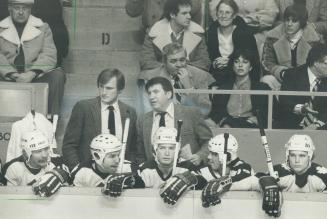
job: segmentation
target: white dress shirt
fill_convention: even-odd
[[[115,123],[115,127],[116,137],[120,140],[122,140],[122,127],[121,116],[119,106],[117,101],[112,104],[113,108],[114,106]],[[101,133],[109,133],[108,129],[108,125],[109,109],[108,110],[109,105],[102,102],[101,103]]]

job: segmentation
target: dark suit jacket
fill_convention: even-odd
[[[90,162],[91,158],[90,148],[90,144],[93,138],[100,134],[101,134],[101,108],[100,97],[96,97],[96,98],[84,100],[79,101],[74,107],[68,124],[65,133],[63,141],[63,145],[62,150],[64,159],[70,169],[74,168],[77,164],[81,163]],[[118,102],[119,106],[121,115],[122,123],[122,127],[124,130],[124,124],[128,114],[130,118],[130,125],[126,148],[125,159],[132,160],[132,154],[136,154],[133,151],[135,147],[134,145],[136,140],[136,113],[134,109],[127,105],[119,101]]]
[[[209,117],[218,124],[223,118],[228,116],[229,115],[227,111],[227,106],[230,96],[230,94],[224,94],[220,95],[213,95],[212,106],[211,113],[210,111]],[[267,124],[268,101],[268,97],[264,95],[251,95],[251,101],[253,114],[256,115],[256,110],[260,110],[262,117],[263,126],[265,127]],[[269,86],[267,84],[263,83],[256,82],[252,82],[251,85],[251,90],[270,90]],[[219,89],[224,90],[232,90],[234,82],[233,81],[229,81],[219,87]]]
[[[210,129],[205,122],[200,112],[194,108],[181,105],[174,104],[174,113],[175,127],[177,128],[177,120],[183,120],[183,124],[181,130],[181,145],[182,147],[187,144],[191,144],[191,149],[193,154],[195,153],[199,155],[204,162],[208,155],[208,142],[212,137],[212,133]],[[139,117],[137,124],[137,160],[139,163],[153,159],[153,147],[151,144],[151,136],[153,120],[153,110]]]
[[[283,121],[283,128],[299,128],[299,124],[302,120],[304,116],[294,114],[293,111],[296,104],[302,104],[310,102],[310,96],[279,96],[281,108],[281,121]],[[286,70],[281,90],[288,91],[310,91],[310,87],[307,68],[308,68],[307,64],[288,70]],[[315,110],[319,112],[317,118],[323,122],[327,123],[327,97],[315,97],[313,103]],[[325,92],[327,91],[327,80],[323,79],[320,84],[318,91]]]

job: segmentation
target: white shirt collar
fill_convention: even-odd
[[[169,35],[170,37],[173,32],[173,34],[177,40],[180,38],[185,29],[184,29],[177,34],[173,31],[171,27],[171,23],[169,21],[168,30]]]
[[[101,100],[101,111],[103,111],[108,110],[108,106],[113,106],[115,111],[118,109],[119,109],[118,103],[117,99],[114,103],[109,105],[110,104],[103,103]]]

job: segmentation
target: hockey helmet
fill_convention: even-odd
[[[159,144],[175,144],[176,146],[177,142],[176,139],[177,135],[177,131],[175,128],[159,127],[154,136],[154,141],[153,143],[155,152]]]
[[[315,148],[314,144],[310,136],[306,135],[294,134],[285,145],[286,151],[286,160],[288,160],[289,155],[289,151],[294,150],[304,151],[308,152],[308,155],[311,161]]]
[[[224,149],[225,141],[224,134],[220,134],[210,139],[209,143],[208,148],[210,152],[218,153],[221,158],[225,150]],[[228,160],[235,159],[237,156],[238,147],[238,143],[236,139],[233,135],[229,134],[229,136],[227,140],[227,153],[231,155],[228,155]]]
[[[21,147],[26,153],[28,157],[28,161],[27,159],[28,162],[34,150],[35,151],[45,148],[50,147],[50,145],[47,138],[41,131],[37,130],[35,130],[28,132],[24,133],[21,139]]]
[[[116,152],[121,150],[122,148],[122,143],[116,136],[109,134],[100,134],[93,139],[90,146],[91,150],[91,153],[94,160],[98,165],[102,166],[103,162],[104,159],[107,153]]]

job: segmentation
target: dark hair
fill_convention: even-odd
[[[165,92],[169,92],[169,90],[172,94],[171,99],[173,96],[173,87],[171,83],[167,78],[161,77],[157,76],[159,77],[154,77],[148,81],[147,82],[145,85],[145,89],[147,93],[149,89],[149,88],[155,85],[157,85],[157,84],[162,86],[162,87]]]
[[[318,43],[314,43],[312,47],[309,52],[306,60],[306,64],[309,66],[313,66],[315,62],[324,60],[322,59],[327,56],[327,46],[326,44]]]
[[[221,0],[216,7],[216,12],[218,12],[218,10],[221,4],[223,4],[223,3],[229,6],[233,9],[235,15],[236,14],[237,14],[239,10],[239,8],[235,1],[233,0]]]
[[[165,63],[166,63],[167,59],[168,54],[169,55],[173,55],[182,51],[184,51],[185,55],[186,56],[187,56],[187,52],[186,50],[180,43],[174,42],[175,43],[170,43],[163,47],[162,52],[162,58]]]
[[[179,11],[179,7],[182,6],[191,6],[192,8],[192,4],[190,0],[167,0],[164,6],[164,8],[163,17],[169,20],[171,19],[170,14],[172,14],[177,15],[177,14]]]
[[[117,81],[117,90],[120,91],[124,89],[125,87],[125,79],[123,74],[119,69],[113,68],[107,68],[109,69],[105,69],[98,75],[97,82],[97,86],[103,85],[107,83],[108,83],[109,80],[111,80],[111,78],[116,77]]]
[[[303,29],[307,24],[308,18],[308,12],[305,6],[301,4],[294,4],[287,7],[284,12],[284,18],[283,16],[284,21],[291,17],[300,23],[300,27]]]
[[[234,74],[232,76],[234,81],[236,76],[233,70],[233,68],[234,62],[240,57],[241,57],[249,61],[252,68],[252,69],[249,73],[249,75],[250,79],[253,83],[254,81],[259,82],[260,78],[260,62],[258,58],[256,57],[255,52],[252,51],[247,49],[238,49],[240,50],[236,50],[230,55],[229,64],[228,62],[229,69],[231,69],[233,73]]]

